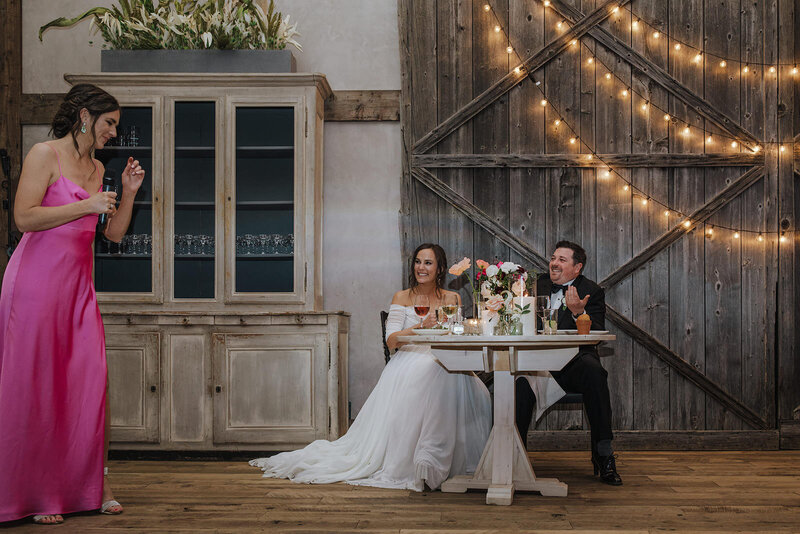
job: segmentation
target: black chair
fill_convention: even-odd
[[[382,336],[382,340],[384,351],[385,359],[385,363],[388,363],[392,354],[387,344],[386,339],[386,322],[389,314],[385,311],[380,311],[381,324]]]

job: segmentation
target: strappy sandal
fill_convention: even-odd
[[[63,516],[62,518],[60,514],[39,514],[32,516],[32,521],[37,524],[46,525],[51,525],[60,524],[64,522]],[[54,521],[44,521],[48,518],[54,518]]]
[[[100,514],[113,515],[118,515],[123,512],[122,505],[117,501],[113,499],[103,502],[103,503],[100,509]],[[108,467],[104,467],[104,477],[107,477],[108,473]],[[112,509],[116,507],[116,511]]]

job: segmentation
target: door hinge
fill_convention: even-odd
[[[304,113],[305,121],[305,136],[307,139],[308,135],[308,112]]]
[[[307,292],[307,261],[304,265],[304,292]]]

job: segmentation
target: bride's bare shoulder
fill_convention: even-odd
[[[392,304],[396,304],[404,306],[411,306],[410,289],[405,289],[395,293],[392,300]]]

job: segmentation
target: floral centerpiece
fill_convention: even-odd
[[[117,50],[150,50],[157,49],[180,50],[203,49],[238,50],[246,49],[257,50],[263,49],[280,50],[291,44],[300,51],[301,47],[294,38],[298,33],[295,25],[290,24],[288,15],[284,18],[280,12],[275,12],[273,0],[270,0],[266,13],[255,0],[118,0],[119,6],[93,8],[74,18],[59,17],[38,29],[40,41],[44,31],[51,27],[69,27],[89,17],[93,17],[93,26],[102,36],[107,46]]]
[[[536,274],[528,271],[520,265],[510,262],[499,262],[495,264],[491,264],[478,258],[475,263],[479,271],[475,276],[475,282],[468,276],[475,304],[483,299],[485,308],[484,312],[489,320],[496,320],[498,333],[505,334],[521,334],[520,316],[531,313],[530,303],[524,304],[522,297],[528,295],[529,290],[535,287]],[[449,273],[459,277],[472,266],[469,258],[465,257],[459,262],[451,267]],[[478,306],[478,311],[483,307]]]

